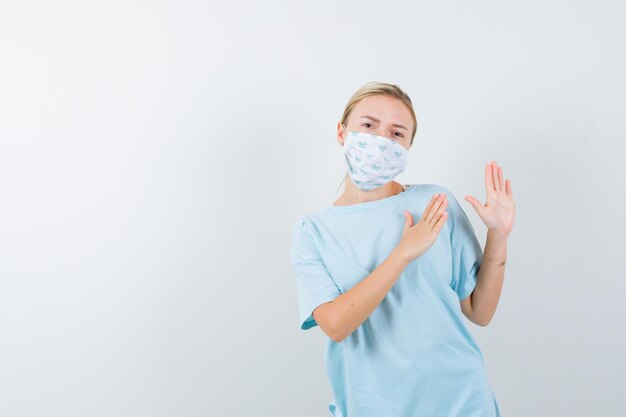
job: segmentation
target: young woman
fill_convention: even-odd
[[[326,368],[334,397],[328,408],[335,417],[491,417],[500,415],[497,401],[488,381],[482,352],[465,325],[462,315],[477,325],[486,326],[494,315],[503,283],[507,239],[512,229],[515,208],[509,180],[504,181],[501,168],[494,162],[485,166],[486,205],[471,196],[466,197],[488,228],[484,253],[467,216],[449,190],[437,184],[399,184],[392,179],[404,170],[417,126],[411,100],[398,86],[385,83],[368,83],[352,96],[338,125],[337,141],[342,147],[348,168],[344,192],[334,203],[317,213],[302,216],[292,227],[290,256],[297,283],[300,328],[304,330],[319,326],[328,337],[325,354]]]

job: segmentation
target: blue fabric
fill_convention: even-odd
[[[325,354],[326,370],[333,391],[333,399],[327,407],[334,417],[499,417],[498,403],[488,381],[482,353],[466,326],[460,304],[474,289],[483,253],[470,221],[451,192],[437,184],[414,184],[403,192],[383,199],[346,206],[329,206],[317,213],[304,215],[292,226],[290,257],[296,280],[300,328],[305,331],[318,325],[311,314],[315,308],[347,291],[372,272],[390,253],[400,240],[404,223],[403,211],[408,210],[417,222],[434,193],[446,192],[448,200],[448,219],[433,245],[420,257],[408,264],[395,284],[368,319],[340,343],[328,337]]]

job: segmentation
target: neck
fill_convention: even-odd
[[[402,185],[394,181],[390,181],[385,184],[384,185],[369,191],[363,190],[356,186],[349,175],[347,173],[346,180],[346,185],[343,194],[336,201],[334,205],[348,205],[378,200],[398,194],[404,191]]]

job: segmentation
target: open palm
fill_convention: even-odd
[[[493,161],[485,166],[486,203],[483,205],[479,200],[472,196],[466,196],[465,200],[469,202],[474,208],[481,219],[491,232],[497,233],[503,236],[508,237],[512,230],[515,214],[515,205],[512,194],[511,181],[508,179],[504,180],[502,168],[497,165],[496,161]]]

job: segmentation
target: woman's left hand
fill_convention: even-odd
[[[472,204],[478,215],[488,228],[489,232],[495,233],[504,237],[508,237],[511,232],[513,225],[515,213],[515,205],[512,194],[511,182],[508,178],[505,182],[503,175],[502,168],[497,165],[496,161],[493,161],[485,166],[485,183],[487,196],[485,205],[472,196],[466,196],[465,200]]]

